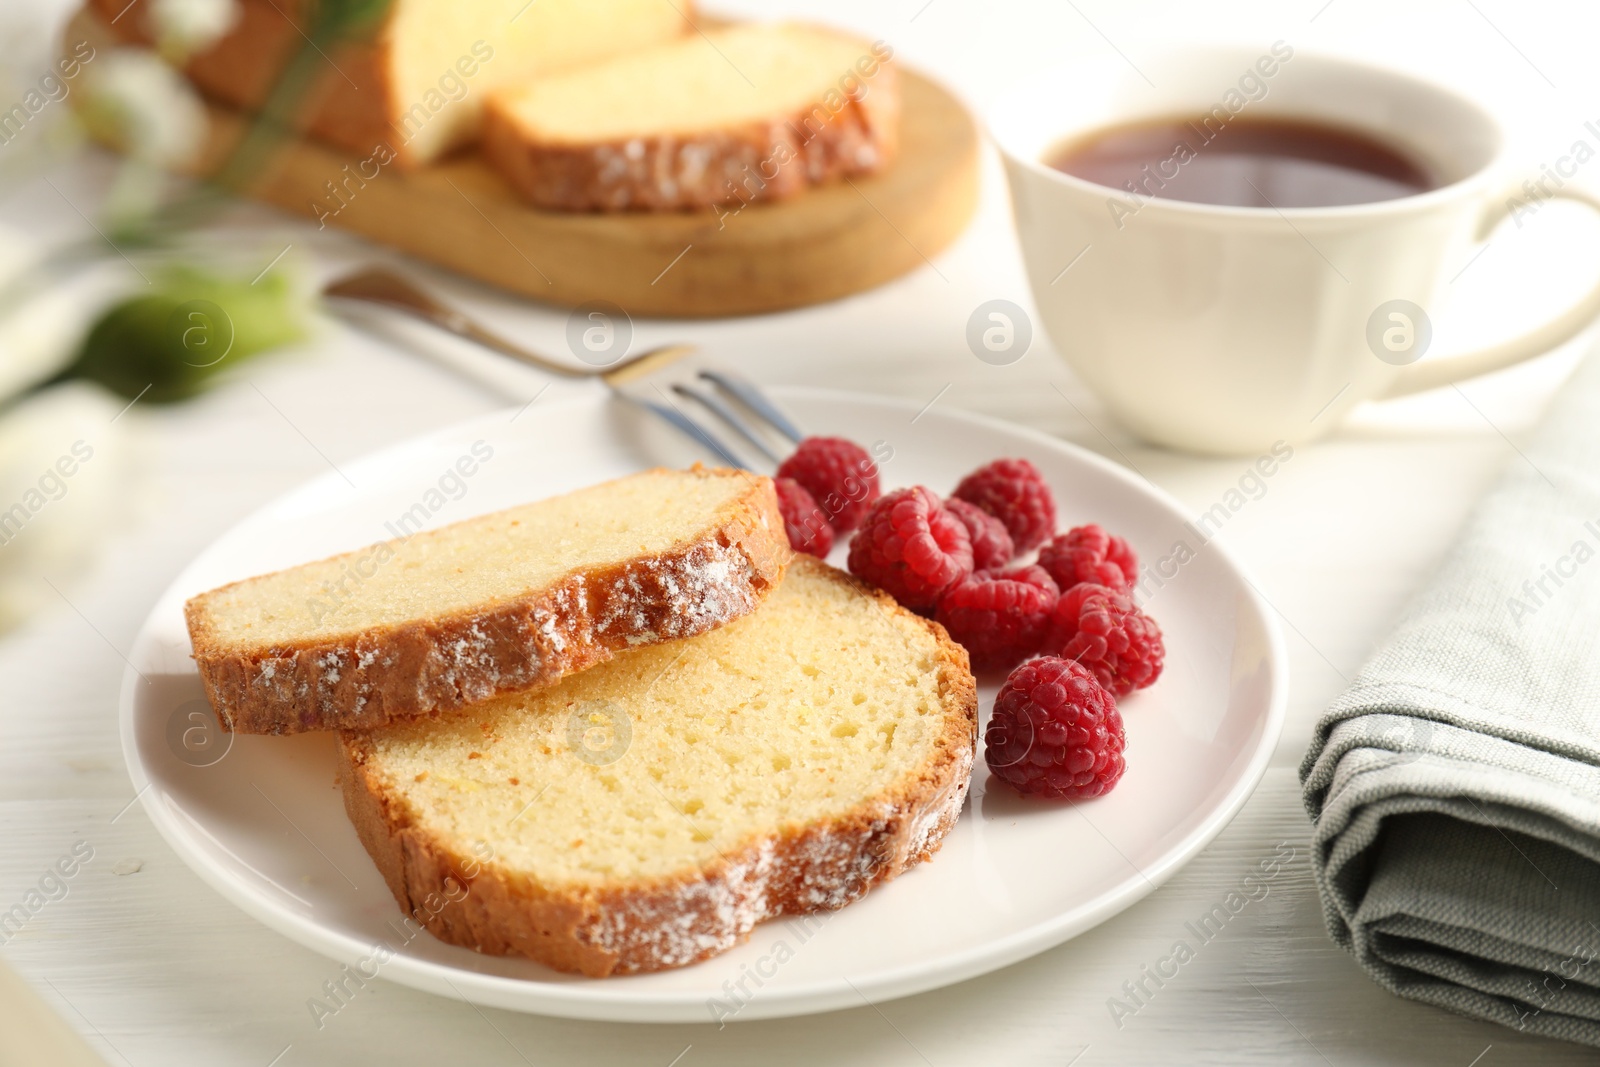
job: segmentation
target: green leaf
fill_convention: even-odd
[[[156,292],[135,296],[111,307],[94,323],[73,362],[54,380],[80,379],[93,381],[130,401],[142,394],[145,402],[170,403],[190,398],[205,389],[219,374],[260,353],[298,341],[307,335],[308,307],[305,298],[285,271],[270,273],[253,284],[220,278],[191,268],[174,270],[162,279]]]

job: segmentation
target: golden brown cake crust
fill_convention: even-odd
[[[847,814],[800,830],[760,837],[721,854],[715,865],[666,880],[572,892],[552,891],[527,872],[505,869],[489,858],[458,854],[420,825],[404,797],[393,794],[367,766],[371,742],[358,732],[340,735],[340,775],[347,812],[400,907],[439,939],[494,955],[520,955],[557,969],[597,977],[653,971],[691,964],[720,953],[745,940],[756,923],[776,917],[839,909],[933,854],[956,822],[965,800],[976,752],[977,694],[966,651],[937,624],[910,614],[888,597],[823,564],[801,557],[794,568],[822,570],[878,599],[882,608],[930,631],[938,643],[937,667],[944,722],[933,756],[924,766],[892,783]]]
[[[429,715],[506,694],[540,688],[611,658],[615,650],[701,633],[753,611],[778,584],[792,556],[770,479],[746,475],[749,485],[710,520],[702,534],[658,554],[576,571],[544,588],[468,611],[304,643],[286,643],[248,654],[223,646],[215,637],[207,606],[213,591],[187,601],[185,614],[201,679],[222,727],[236,732],[280,734],[333,729],[370,729],[394,720]],[[696,469],[701,475],[724,477],[738,472]]]
[[[859,96],[843,97],[836,111],[821,102],[814,109],[753,124],[684,137],[648,136],[597,144],[567,145],[534,141],[523,132],[504,100],[491,96],[485,111],[482,152],[522,197],[535,207],[569,211],[688,210],[788,198],[812,186],[845,176],[870,173],[890,164],[898,146],[900,95],[895,67],[885,60]]]
[[[405,168],[425,162],[410,151],[398,131],[398,94],[388,85],[387,40],[381,30],[368,39],[330,46],[327,64],[315,72],[298,107],[299,125],[314,137],[367,157],[381,144],[392,149],[395,163]],[[306,44],[300,32],[307,26],[302,4],[286,0],[276,5],[259,0],[239,0],[236,25],[215,43],[191,57],[182,69],[191,82],[206,95],[239,109],[257,110],[265,101],[289,62]],[[154,39],[144,17],[149,5],[143,0],[129,11],[127,0],[89,0],[89,6],[122,42],[150,46]]]

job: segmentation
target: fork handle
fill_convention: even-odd
[[[568,378],[595,377],[593,372],[570,367],[514,343],[479,324],[458,310],[441,302],[397,274],[383,269],[364,269],[336,280],[325,287],[322,294],[327,297],[378,304],[408,313],[452,334],[469,340],[541,370]]]

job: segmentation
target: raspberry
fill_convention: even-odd
[[[857,528],[870,507],[880,496],[878,468],[866,451],[852,442],[841,437],[806,437],[793,453],[778,467],[777,476],[792,479],[805,489],[822,509],[836,532],[847,533]]]
[[[977,572],[948,588],[939,599],[936,618],[957,642],[966,647],[975,671],[1008,670],[1037,651],[1051,626],[1053,609],[1059,594],[1055,582],[1040,567],[1030,566],[1002,572]]]
[[[1154,620],[1142,612],[1122,593],[1098,584],[1082,583],[1063,593],[1056,606],[1052,628],[1044,646],[1063,658],[1076,660],[1092,671],[1104,687],[1119,697],[1152,684],[1161,674],[1165,651],[1160,629]]]
[[[1093,798],[1112,790],[1125,771],[1125,730],[1114,699],[1080,663],[1055,657],[1041,657],[1027,661],[1013,671],[998,694],[985,735],[985,757],[991,773],[1026,795],[1065,799]]]
[[[789,542],[793,550],[826,559],[834,543],[835,531],[808,491],[793,479],[781,477],[775,480],[775,489]]]
[[[849,546],[849,571],[889,592],[904,606],[913,610],[934,608],[942,591],[972,572],[971,540],[962,522],[944,508],[937,495],[923,486],[895,490],[875,501]]]
[[[1137,575],[1137,556],[1124,539],[1110,535],[1098,525],[1091,524],[1074,528],[1065,534],[1056,536],[1040,549],[1037,562],[1050,573],[1063,591],[1085,582],[1099,584],[1123,593],[1131,592]]]
[[[1039,546],[1055,532],[1055,507],[1051,491],[1034,465],[1026,459],[1014,458],[997,460],[971,473],[960,482],[952,495],[975,505],[1000,520],[1011,535],[1016,553],[1026,552]]]
[[[1013,542],[1004,525],[996,518],[975,505],[952,497],[944,501],[945,507],[966,525],[972,544],[975,570],[987,570],[1002,567],[1012,559],[1015,554]]]

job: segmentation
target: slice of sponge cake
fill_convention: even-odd
[[[341,735],[341,777],[348,813],[400,906],[441,939],[489,953],[522,955],[559,969],[600,976],[683,966],[727,950],[765,919],[842,907],[935,852],[960,813],[974,760],[977,693],[964,650],[941,629],[823,563],[801,557],[781,585],[753,614],[697,637],[630,651],[546,690],[480,704],[434,721]]]
[[[688,471],[655,470],[215,589],[189,600],[185,610],[196,661],[208,696],[225,728],[250,733],[286,733],[333,728],[365,728],[547,685],[609,658],[617,650],[701,633],[753,611],[780,580],[791,555],[771,480],[740,471],[695,469]]]
[[[484,152],[519,192],[535,206],[572,210],[671,210],[782,197],[829,179],[872,171],[886,164],[895,150],[899,95],[888,46],[801,24],[739,25],[687,36],[584,68],[507,86],[494,93],[487,107]]]

